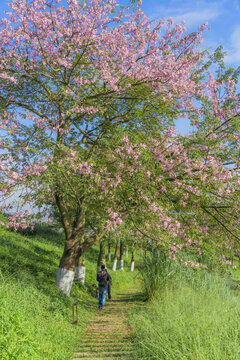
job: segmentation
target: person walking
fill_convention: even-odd
[[[111,277],[108,273],[104,264],[102,265],[101,266],[101,272],[100,270],[97,274],[97,280],[99,284],[99,309],[103,309],[106,299],[107,292],[108,290],[108,286],[111,281]]]

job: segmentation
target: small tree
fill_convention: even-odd
[[[104,239],[100,241],[99,248],[99,253],[97,267],[97,271],[100,271],[101,269],[101,265],[106,265],[106,258],[105,254],[106,240]]]
[[[135,266],[135,251],[133,248],[132,253],[131,262],[130,269],[133,273]]]
[[[122,270],[123,272],[124,268],[124,244],[122,239],[120,242],[120,270]]]
[[[117,265],[118,254],[119,248],[119,240],[116,242],[115,249],[113,263],[113,265],[112,270],[115,271],[116,271]]]

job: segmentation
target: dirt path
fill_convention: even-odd
[[[104,310],[99,310],[95,316],[87,323],[79,349],[74,355],[73,360],[118,360],[120,359],[125,360],[133,360],[138,359],[134,352],[134,347],[132,341],[132,333],[127,321],[126,310],[137,303],[141,305],[139,300],[141,295],[137,289],[131,289],[118,294],[111,302],[106,301]]]

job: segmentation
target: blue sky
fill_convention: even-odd
[[[218,45],[223,45],[224,49],[228,53],[225,59],[226,64],[229,66],[236,66],[240,65],[240,0],[222,0],[218,1],[208,0],[202,0],[198,1],[190,0],[143,0],[143,9],[147,15],[153,18],[172,17],[176,23],[181,23],[182,21],[186,21],[186,26],[189,31],[195,31],[199,26],[207,21],[211,29],[210,31],[205,31],[204,38],[204,42],[202,46],[214,50]]]
[[[196,31],[201,24],[208,22],[211,29],[210,31],[206,30],[204,34],[204,41],[201,46],[212,50],[216,49],[219,45],[223,45],[224,50],[228,52],[225,58],[225,62],[227,66],[232,66],[236,67],[240,65],[240,0],[219,0],[221,1],[211,0],[142,0],[142,9],[151,19],[156,19],[172,17],[176,23],[186,22],[187,31]],[[189,123],[184,120],[178,120],[178,127],[181,133],[185,133],[189,131]],[[0,17],[4,16],[4,10],[8,9],[7,4],[10,0],[0,0]],[[128,4],[128,0],[118,0],[120,4]]]

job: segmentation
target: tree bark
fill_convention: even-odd
[[[109,240],[108,245],[108,261],[111,261],[111,245]]]
[[[124,270],[124,246],[123,241],[120,241],[120,270],[124,271],[122,270]]]
[[[134,271],[135,263],[135,252],[133,249],[132,253],[131,264],[130,270],[133,272]]]
[[[73,282],[75,273],[75,269],[81,254],[81,242],[78,237],[72,237],[69,239],[67,239],[65,245],[64,250],[57,273],[56,284],[59,288],[69,296],[70,296],[70,292],[72,287]]]
[[[74,278],[76,266],[78,265],[79,259],[82,254],[82,246],[84,234],[85,218],[85,210],[84,206],[83,201],[79,201],[79,202],[76,208],[75,217],[70,216],[67,206],[61,193],[61,189],[60,184],[58,189],[55,193],[56,204],[58,208],[60,216],[61,221],[64,229],[65,235],[65,245],[63,255],[62,255],[57,273],[56,281],[56,285],[64,292],[69,296],[71,291],[72,285]]]
[[[79,263],[80,259],[89,248],[102,239],[102,237],[106,234],[106,230],[103,230],[99,235],[95,234],[89,239],[84,240],[85,218],[85,209],[83,201],[79,201],[77,208],[76,206],[75,216],[73,217],[69,216],[68,208],[64,201],[63,197],[56,192],[55,195],[56,201],[59,211],[62,224],[64,229],[65,235],[65,245],[64,250],[57,273],[56,281],[56,285],[64,292],[69,296],[74,278],[75,270]]]
[[[101,265],[106,265],[105,250],[105,240],[103,240],[100,242],[99,249],[99,253],[97,267],[97,271],[100,271],[101,269]]]
[[[79,235],[66,241],[63,255],[61,259],[59,267],[57,272],[56,285],[64,292],[69,296],[74,278],[75,270],[81,256],[83,256],[87,250],[100,240],[106,233],[106,229],[100,234],[95,236],[89,240],[82,241],[82,236],[79,241]]]
[[[86,270],[85,263],[85,259],[84,255],[81,255],[79,258],[78,263],[76,269],[76,279],[82,283],[84,286],[85,284],[85,278]]]
[[[114,258],[114,260],[112,270],[115,271],[116,271],[117,265],[117,260],[119,248],[119,241],[117,241],[115,249]]]

